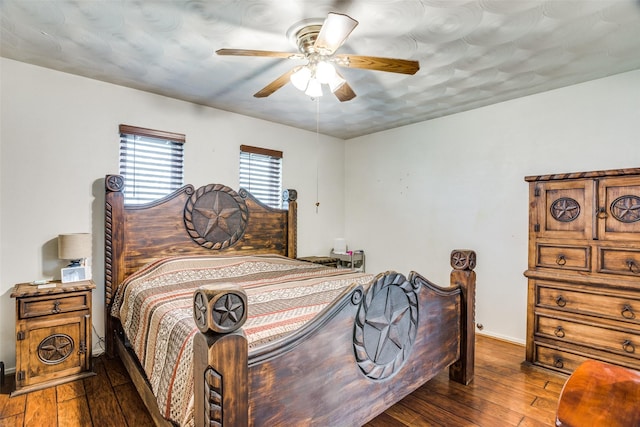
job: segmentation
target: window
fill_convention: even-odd
[[[279,151],[243,145],[240,145],[240,186],[247,190],[263,203],[274,208],[281,208],[282,204],[281,190],[282,184],[282,161],[283,153]]]
[[[120,125],[120,173],[125,179],[124,198],[124,204],[139,204],[151,202],[161,198],[179,188],[183,185],[183,151],[185,136],[181,134],[153,130],[124,125]]]

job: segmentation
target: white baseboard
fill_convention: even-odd
[[[476,331],[476,334],[493,338],[508,342],[515,344],[522,345],[524,346],[527,343],[523,340],[518,339],[511,337],[498,334],[487,331]]]

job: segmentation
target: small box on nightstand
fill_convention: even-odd
[[[337,262],[337,268],[346,268],[357,269],[358,271],[365,272],[365,255],[363,250],[349,251],[345,253],[337,253],[332,250],[330,254],[331,257],[335,257],[338,261]]]
[[[18,395],[96,374],[91,371],[91,314],[92,291],[96,285],[90,280],[65,284],[54,282],[39,284],[23,283],[15,286],[11,296],[16,299],[16,389],[11,395]]]

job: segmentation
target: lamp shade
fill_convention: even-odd
[[[66,260],[77,260],[90,257],[91,255],[91,233],[73,233],[71,234],[62,234],[58,236],[58,258]]]
[[[309,80],[309,81],[305,94],[313,98],[317,97],[321,97],[323,95],[322,86],[320,82],[317,79],[313,78]]]
[[[306,91],[310,78],[311,80],[312,72],[308,67],[304,66],[296,71],[291,75],[290,80],[294,86],[298,89],[302,91]]]

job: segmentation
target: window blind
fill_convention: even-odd
[[[254,195],[260,201],[268,206],[275,208],[282,208],[282,202],[281,191],[282,185],[282,152],[256,147],[241,145],[240,156],[240,186],[244,188]]]
[[[124,198],[125,204],[139,204],[148,203],[159,199],[181,187],[183,183],[183,152],[185,139],[185,135],[128,126],[120,125],[120,173],[125,179]]]

